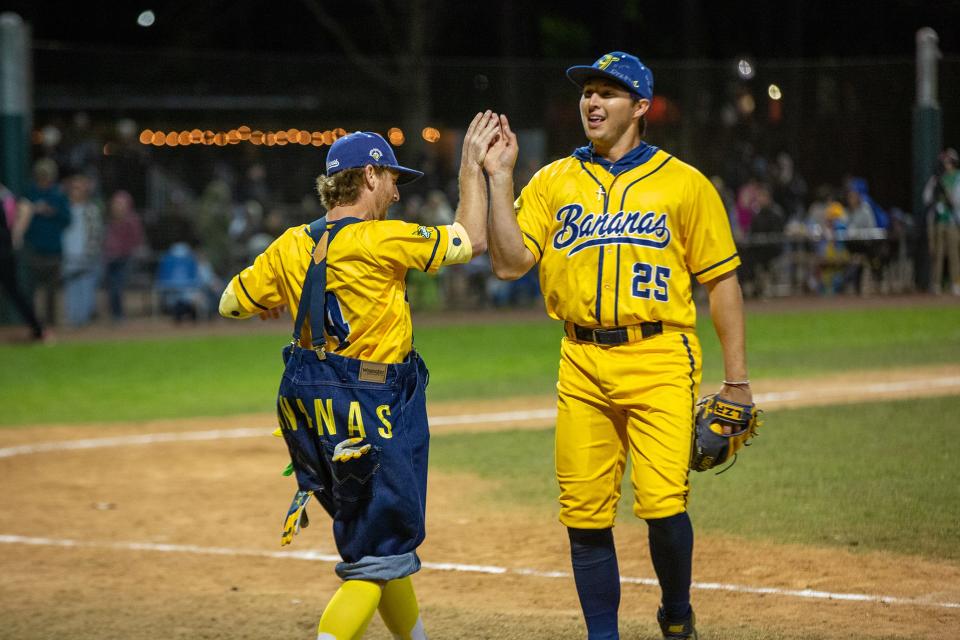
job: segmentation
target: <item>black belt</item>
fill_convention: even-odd
[[[654,336],[663,333],[663,324],[660,320],[655,322],[643,322],[638,325],[604,328],[589,328],[567,322],[565,327],[568,336],[579,341],[588,342],[603,345],[618,345]]]

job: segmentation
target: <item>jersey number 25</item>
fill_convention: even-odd
[[[667,302],[669,298],[668,286],[667,281],[670,277],[671,271],[669,267],[654,265],[642,262],[636,262],[633,267],[634,278],[632,284],[632,293],[634,297],[650,299],[652,294],[653,299],[660,302]]]

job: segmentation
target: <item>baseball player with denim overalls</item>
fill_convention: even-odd
[[[335,571],[345,581],[326,606],[318,627],[318,640],[350,640],[361,637],[376,610],[397,639],[426,639],[410,577],[421,566],[416,551],[424,538],[429,434],[425,398],[429,371],[413,347],[410,309],[406,299],[405,276],[410,268],[434,274],[443,265],[464,263],[485,249],[486,190],[481,162],[500,126],[496,114],[486,113],[476,115],[465,137],[460,173],[460,200],[454,224],[431,227],[385,219],[389,206],[399,200],[397,185],[419,178],[423,173],[399,165],[389,144],[377,133],[357,132],[338,139],[327,152],[326,175],[318,177],[318,193],[328,213],[323,219],[287,230],[247,268],[232,279],[221,300],[220,313],[228,317],[249,317],[287,306],[295,317],[293,343],[283,350],[285,367],[276,403],[281,432],[287,444],[299,488],[284,523],[282,544],[288,544],[306,521],[305,505],[315,498],[333,519],[333,534],[342,559]]]

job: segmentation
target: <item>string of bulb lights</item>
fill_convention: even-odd
[[[347,134],[343,128],[320,131],[301,130],[294,128],[283,130],[267,131],[253,130],[248,126],[244,125],[226,132],[198,129],[166,132],[147,129],[140,132],[139,139],[141,144],[159,147],[168,146],[172,147],[193,145],[222,146],[244,143],[268,147],[295,144],[318,147],[331,145],[335,140]],[[403,145],[407,137],[401,129],[394,127],[387,131],[386,137],[393,146]],[[422,139],[430,143],[437,143],[440,138],[440,131],[433,127],[424,127],[421,132]]]

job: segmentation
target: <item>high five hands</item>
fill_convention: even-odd
[[[498,134],[493,140],[483,160],[484,169],[492,178],[512,174],[518,155],[518,144],[517,137],[511,129],[506,115],[500,114],[498,120]]]
[[[464,138],[462,166],[482,166],[490,176],[512,174],[517,159],[518,151],[517,137],[511,129],[506,115],[498,114],[488,110],[482,113],[477,113],[470,124]]]
[[[482,113],[477,113],[470,124],[464,138],[461,164],[465,167],[483,167],[486,154],[499,136],[500,130],[500,124],[498,115],[489,110]]]

